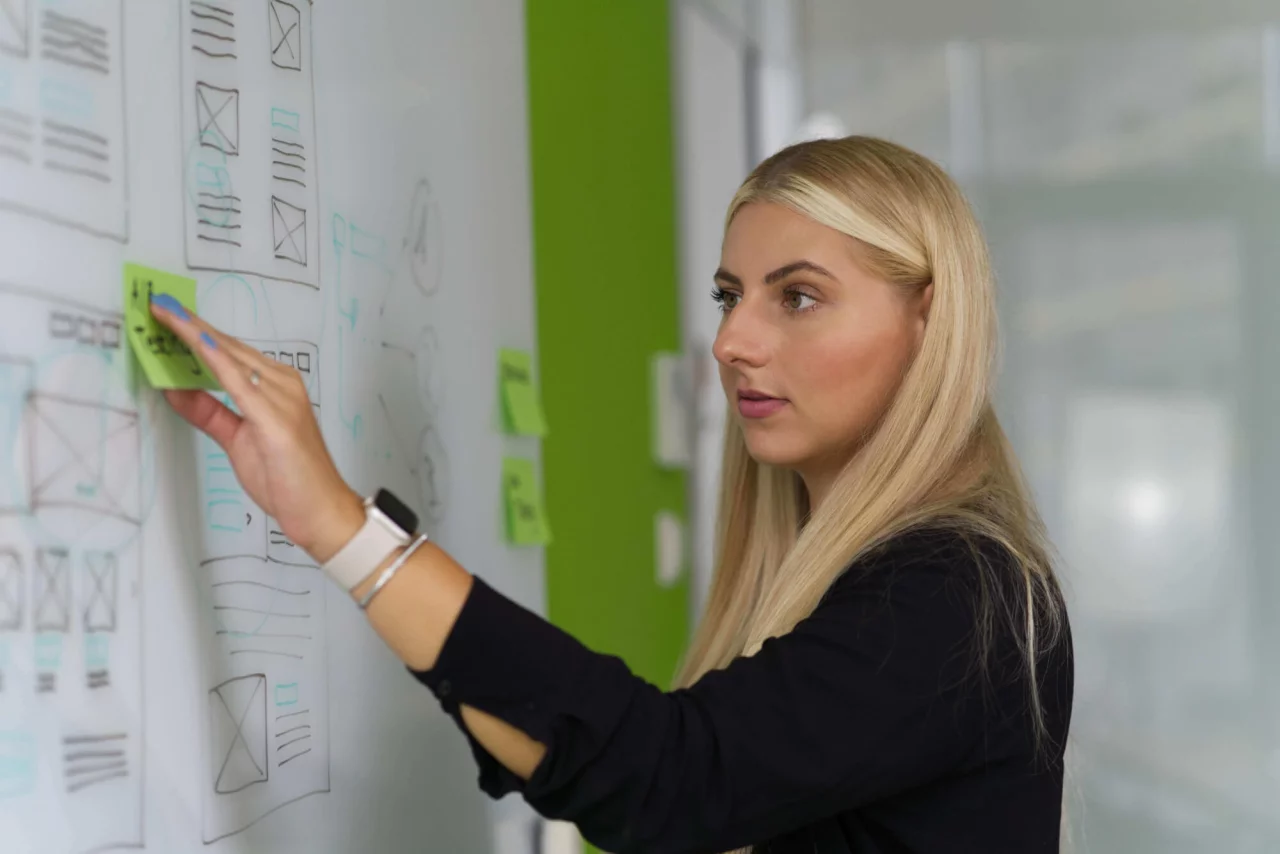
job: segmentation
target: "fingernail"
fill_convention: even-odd
[[[177,299],[168,294],[158,294],[151,297],[151,302],[184,320],[190,320],[190,315]]]
[[[201,332],[201,340],[209,349],[217,349],[217,345],[214,339],[206,332]]]

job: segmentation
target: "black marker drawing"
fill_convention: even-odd
[[[255,784],[267,782],[269,777],[267,720],[266,713],[267,688],[265,674],[258,673],[234,678],[221,683],[209,692],[209,708],[212,741],[211,748],[217,772],[213,782],[214,792],[222,795],[235,793]]]
[[[106,75],[110,73],[110,59],[106,28],[80,18],[59,13],[47,8],[42,15],[41,57],[46,60]]]
[[[306,211],[273,195],[271,202],[273,244],[275,257],[289,261],[303,266],[307,265]]]
[[[193,50],[207,57],[215,59],[237,59],[234,49],[236,44],[234,11],[218,6],[193,0],[190,11],[192,18],[191,36]]]
[[[119,568],[116,555],[112,553],[88,551],[83,554],[83,582],[81,586],[81,603],[83,615],[83,627],[85,632],[115,632],[117,625],[117,600]]]
[[[195,90],[196,104],[197,130],[200,146],[216,149],[229,156],[236,156],[239,152],[240,129],[239,108],[239,91],[235,89],[226,89],[197,81]]]
[[[36,631],[68,632],[71,627],[71,582],[69,553],[65,548],[42,548],[36,551],[35,575],[33,589],[33,605],[34,627]]]
[[[24,60],[29,53],[30,0],[0,0],[0,53]]]
[[[274,66],[288,70],[302,70],[302,28],[301,13],[298,7],[284,0],[269,0],[268,21],[271,49],[271,61]]]
[[[22,556],[13,548],[0,549],[0,632],[15,632],[23,629],[26,594],[26,575]]]
[[[31,163],[31,147],[34,140],[31,128],[32,120],[30,116],[11,109],[0,107],[0,156],[25,163]]]
[[[109,733],[100,735],[88,735],[66,736],[62,739],[63,749],[63,774],[67,792],[72,793],[128,776],[127,733]]]

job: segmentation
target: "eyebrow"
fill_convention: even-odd
[[[835,276],[818,264],[805,260],[799,260],[782,266],[768,273],[764,278],[765,284],[774,284],[797,272],[805,271],[813,273],[835,280]],[[720,267],[715,273],[713,278],[718,281],[722,281],[740,287],[742,286],[742,281],[739,277]]]

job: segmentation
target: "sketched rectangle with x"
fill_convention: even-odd
[[[269,773],[268,759],[267,696],[265,674],[251,674],[229,679],[213,688],[209,693],[211,747],[214,775],[213,785],[215,794],[232,794],[257,783],[267,782]]]
[[[83,609],[83,627],[85,632],[115,632],[117,625],[118,561],[116,554],[108,552],[86,552],[83,556],[83,583],[81,587],[81,605]]]
[[[239,155],[240,128],[239,117],[239,91],[235,89],[225,89],[201,82],[196,82],[196,108],[198,137],[201,145],[218,150],[230,156]]]
[[[268,18],[271,48],[271,63],[277,67],[288,70],[302,70],[302,22],[300,9],[292,3],[281,0],[270,0],[269,5]]]
[[[271,200],[274,256],[306,267],[307,258],[306,209],[298,207],[273,196]]]
[[[37,551],[33,600],[34,624],[36,631],[69,632],[71,620],[71,585],[69,552],[62,548],[42,548]]]

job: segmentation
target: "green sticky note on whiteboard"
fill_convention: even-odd
[[[196,280],[130,263],[124,265],[123,285],[127,335],[132,349],[151,385],[158,389],[220,389],[219,385],[205,364],[171,331],[155,320],[150,311],[151,295],[168,294],[193,313],[196,308]]]
[[[545,545],[551,543],[551,533],[543,506],[533,461],[519,458],[504,458],[503,463],[503,490],[506,508],[507,532],[508,540],[515,545]]]
[[[507,432],[521,435],[542,436],[547,435],[547,427],[532,366],[532,357],[528,352],[502,348],[499,352],[499,372],[503,411],[504,428]]]

